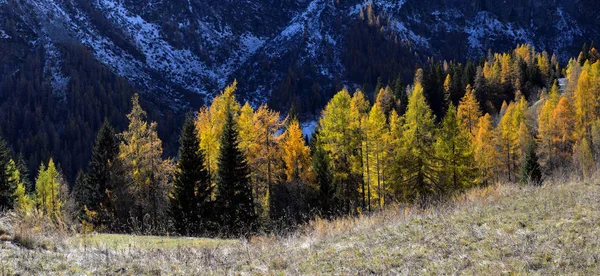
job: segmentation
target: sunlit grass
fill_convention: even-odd
[[[117,234],[92,234],[88,235],[78,235],[70,239],[70,243],[81,247],[98,248],[106,248],[114,250],[122,250],[134,248],[140,250],[145,250],[160,249],[169,250],[181,248],[193,248],[197,249],[204,248],[217,248],[221,246],[234,247],[240,244],[240,240],[229,240],[219,239],[199,238],[177,237],[151,236],[140,236]]]

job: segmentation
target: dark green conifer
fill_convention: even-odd
[[[527,147],[526,153],[524,159],[521,171],[521,182],[526,183],[531,183],[535,185],[542,185],[542,174],[538,160],[536,152],[534,143],[530,142]]]
[[[176,227],[180,234],[197,234],[209,215],[210,208],[209,207],[212,190],[210,183],[210,178],[204,164],[204,155],[200,148],[199,136],[195,127],[193,116],[188,115],[185,121],[180,137],[180,145],[177,166],[174,174],[173,187],[173,195],[171,199],[171,214],[174,220]]]
[[[13,207],[13,202],[14,194],[16,187],[10,180],[11,174],[12,176],[12,171],[9,171],[9,165],[11,158],[10,152],[5,141],[0,137],[0,210],[5,209],[9,209]]]
[[[244,155],[238,146],[238,132],[237,125],[234,119],[233,111],[227,110],[226,120],[221,138],[220,154],[218,160],[218,171],[216,176],[217,192],[216,202],[220,216],[220,221],[223,228],[229,235],[249,234],[255,227],[257,217],[255,213],[252,191],[249,181],[249,169]]]
[[[319,203],[322,214],[325,218],[330,218],[333,213],[334,205],[333,199],[335,190],[333,186],[333,176],[331,170],[329,157],[319,142],[315,142],[315,148],[312,160],[312,168],[315,175],[315,184],[319,189]]]

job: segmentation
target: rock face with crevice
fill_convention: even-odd
[[[347,33],[366,5],[373,3],[378,16],[387,22],[385,31],[391,33],[421,56],[460,60],[484,55],[488,49],[503,51],[513,47],[518,43],[530,43],[540,50],[556,53],[563,61],[577,54],[583,43],[600,38],[599,2],[592,0],[533,0],[529,1],[457,0],[376,0],[372,1],[342,0],[168,0],[0,0],[0,79],[15,74],[25,57],[41,50],[46,58],[45,76],[58,96],[70,80],[62,75],[64,69],[59,45],[65,43],[84,44],[96,58],[118,75],[126,78],[139,90],[174,110],[180,110],[209,101],[217,91],[235,78],[240,79],[240,96],[256,104],[266,102],[280,93],[278,87],[291,68],[310,67],[310,76],[324,88],[332,85],[327,80],[350,86],[362,85],[361,81],[348,76],[343,59]]]

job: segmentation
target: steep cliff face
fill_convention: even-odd
[[[531,43],[538,49],[556,53],[564,60],[576,54],[584,42],[599,39],[600,18],[597,12],[600,3],[592,0],[555,0],[507,1],[475,0],[471,1],[413,0],[336,1],[326,0],[263,0],[259,1],[209,0],[121,0],[0,0],[0,78],[15,73],[25,56],[41,48],[46,56],[46,76],[58,95],[69,81],[62,73],[62,57],[58,45],[65,43],[79,43],[85,45],[99,61],[112,69],[117,75],[127,78],[135,87],[173,109],[178,110],[210,100],[215,92],[235,78],[240,79],[242,96],[256,104],[265,102],[279,95],[282,81],[290,75],[290,68],[308,68],[303,76],[325,89],[334,85],[362,85],[363,80],[348,76],[344,54],[349,47],[348,34],[366,6],[373,3],[377,14],[385,24],[384,32],[407,47],[409,55],[463,60],[469,57],[480,57],[490,49],[499,51],[514,47],[518,43]]]

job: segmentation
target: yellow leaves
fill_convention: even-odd
[[[481,114],[480,106],[475,96],[475,92],[470,85],[467,85],[466,92],[464,96],[461,100],[458,107],[458,111],[457,115],[462,126],[470,132],[471,136],[475,136],[477,132],[477,123]]]
[[[594,166],[594,162],[590,144],[586,137],[581,140],[577,142],[575,146],[574,159],[584,178],[588,178],[592,175]]]
[[[496,134],[493,128],[491,117],[489,114],[486,114],[480,118],[478,123],[479,127],[474,139],[473,148],[474,146],[474,156],[476,164],[477,164],[482,172],[482,180],[479,182],[487,183],[494,178],[493,174],[494,170],[498,164],[497,159],[499,157],[495,145]]]
[[[9,162],[7,171],[11,173],[9,177],[9,181],[17,184],[13,197],[15,198],[14,206],[17,211],[23,214],[28,214],[33,207],[34,203],[30,196],[27,194],[25,186],[21,178],[20,172],[16,167],[15,162],[11,159]]]
[[[320,137],[323,147],[332,157],[332,163],[334,168],[341,166],[347,166],[350,164],[341,164],[348,161],[353,146],[351,136],[351,128],[352,124],[356,124],[356,120],[351,120],[351,97],[347,90],[344,89],[336,94],[330,101],[324,109],[320,123],[321,128]],[[338,170],[336,170],[339,177],[346,177]]]
[[[306,181],[308,180],[308,170],[310,166],[310,150],[306,145],[299,124],[297,120],[292,120],[289,124],[284,136],[282,146],[283,158],[285,165],[285,173],[287,177],[287,181],[292,181],[296,179],[300,179]]]
[[[38,205],[38,209],[51,216],[59,216],[61,213],[62,202],[60,199],[60,184],[59,174],[55,166],[54,162],[51,157],[47,167],[42,164],[36,181],[36,200]]]

